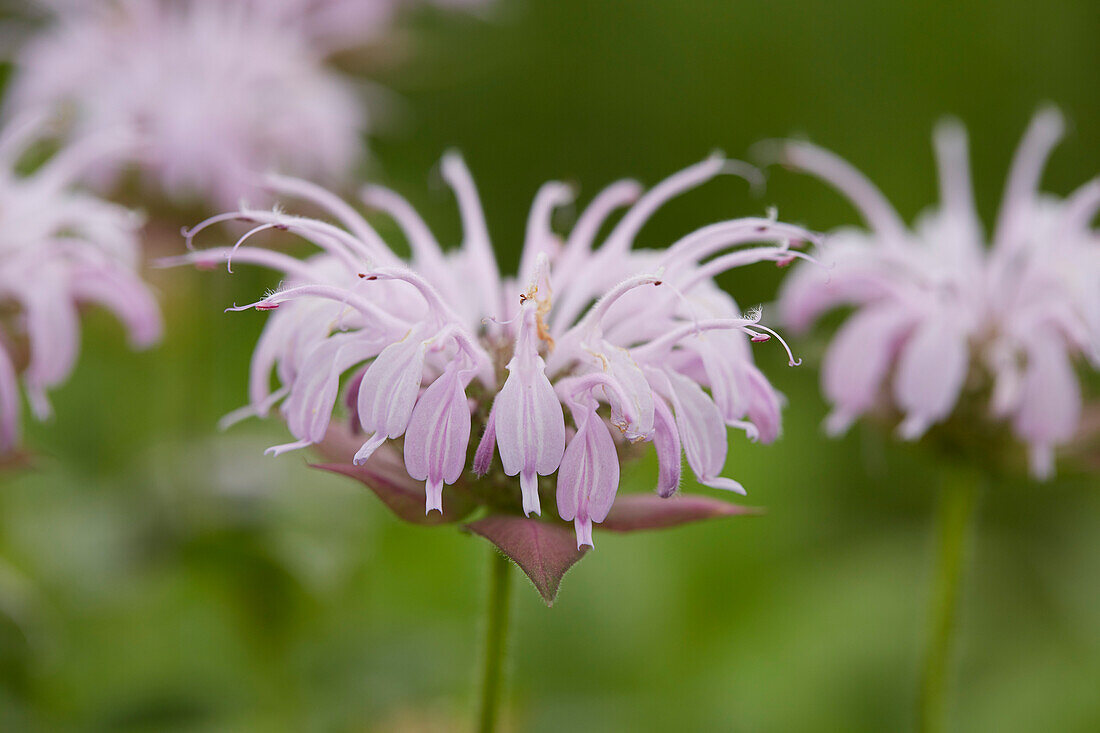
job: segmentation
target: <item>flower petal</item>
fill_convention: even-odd
[[[915,318],[912,313],[891,304],[867,306],[850,317],[837,332],[824,357],[821,376],[823,392],[834,408],[826,423],[826,429],[832,436],[845,432],[853,421],[873,406],[888,370]]]
[[[360,463],[370,454],[366,446],[377,442],[377,438],[396,438],[405,432],[418,395],[423,375],[425,354],[427,347],[420,330],[409,333],[405,338],[386,347],[367,369],[360,386],[358,396],[358,412],[362,429],[373,437],[355,459]]]
[[[908,340],[902,349],[894,382],[895,397],[900,408],[907,414],[899,429],[901,436],[909,440],[917,439],[933,424],[946,418],[952,411],[964,381],[968,365],[968,347],[966,334],[952,318],[939,314],[925,320]]]
[[[538,354],[534,302],[530,300],[523,307],[522,320],[513,357],[507,366],[509,376],[494,402],[496,439],[505,474],[511,476],[520,474],[525,512],[540,514],[536,475],[549,475],[558,469],[565,447],[564,413],[545,371],[545,363]]]
[[[667,498],[678,490],[682,472],[681,443],[672,412],[663,399],[659,398],[655,400],[655,420],[654,443],[658,460],[658,473],[657,492],[659,496]]]
[[[565,450],[558,472],[557,483],[557,506],[561,519],[576,522],[578,549],[585,544],[591,546],[591,524],[603,521],[611,507],[618,489],[620,468],[614,442],[606,425],[596,412],[596,404],[593,400],[572,410],[578,428]]]
[[[460,371],[456,366],[449,368],[427,388],[415,406],[405,435],[404,446],[404,459],[409,475],[416,480],[427,481],[428,488],[426,510],[441,509],[439,493],[444,485],[454,484],[462,474],[471,430],[471,415]]]
[[[1072,439],[1079,423],[1082,409],[1080,386],[1064,345],[1055,338],[1039,334],[1036,341],[1028,351],[1028,362],[1024,377],[1021,401],[1013,423],[1016,435],[1033,446],[1032,469],[1037,478],[1046,479],[1053,471],[1051,447]]]

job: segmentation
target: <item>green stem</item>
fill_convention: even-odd
[[[487,617],[480,705],[477,730],[481,733],[491,733],[495,732],[498,717],[509,620],[511,569],[509,559],[491,547],[489,590],[487,600]]]
[[[950,468],[944,477],[936,529],[937,556],[930,608],[930,627],[921,681],[918,715],[918,730],[922,733],[936,733],[944,729],[946,691],[966,544],[980,478],[973,473]]]

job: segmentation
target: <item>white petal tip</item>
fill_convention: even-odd
[[[1038,481],[1046,481],[1053,477],[1054,473],[1054,454],[1053,450],[1050,446],[1040,445],[1035,445],[1030,448],[1029,453],[1030,473],[1033,478]]]
[[[748,495],[742,484],[732,479],[724,477],[714,477],[701,480],[701,483],[711,488],[728,491],[741,495]]]
[[[930,421],[926,417],[911,415],[904,420],[898,427],[897,432],[898,436],[903,440],[908,441],[917,441],[926,433],[930,425]]]
[[[301,440],[292,443],[284,444],[270,447],[265,450],[264,454],[274,457],[277,457],[286,453],[305,448],[313,444],[310,440]]]
[[[521,476],[521,489],[524,514],[528,516],[534,514],[541,517],[541,511],[540,498],[538,492],[538,483],[537,476],[533,473],[523,473]]]
[[[592,523],[590,519],[583,520],[579,518],[575,518],[574,522],[577,539],[577,548],[579,552],[585,546],[594,549],[594,545],[592,537]]]
[[[367,462],[374,452],[385,441],[385,437],[376,433],[368,439],[356,453],[353,459],[353,465],[360,466]]]
[[[854,416],[848,413],[838,411],[834,411],[827,416],[823,424],[824,431],[830,438],[836,438],[841,436],[848,432],[855,420]]]
[[[426,486],[426,504],[425,515],[429,515],[433,510],[438,511],[441,516],[443,515],[442,500],[442,492],[443,486],[441,482],[437,483],[429,482]]]

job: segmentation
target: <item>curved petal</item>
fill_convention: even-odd
[[[952,412],[967,373],[968,363],[967,335],[950,316],[939,314],[925,320],[915,331],[902,348],[894,383],[894,393],[899,407],[907,414],[898,430],[902,437],[911,440],[919,438],[931,425],[944,419]]]
[[[415,329],[403,339],[386,347],[367,369],[360,386],[358,397],[358,413],[361,426],[371,437],[355,458],[356,463],[363,463],[384,438],[396,438],[405,432],[419,392],[424,369],[424,362],[427,345],[419,329]]]
[[[837,332],[824,357],[821,376],[824,395],[833,404],[833,411],[825,423],[828,433],[835,435],[845,432],[853,421],[873,406],[886,375],[906,335],[914,324],[915,316],[906,310],[889,304],[866,307],[850,317]]]
[[[557,484],[557,504],[560,517],[565,521],[575,521],[578,549],[585,545],[592,546],[592,523],[602,522],[613,504],[619,483],[619,464],[614,442],[606,425],[596,412],[596,403],[592,401],[572,411],[579,427],[565,450],[558,473]]]
[[[1048,478],[1053,470],[1051,448],[1072,438],[1076,431],[1082,410],[1082,400],[1078,381],[1064,346],[1057,339],[1040,335],[1028,351],[1028,361],[1023,382],[1022,396],[1013,424],[1016,434],[1033,447],[1032,470],[1038,478]]]
[[[527,514],[540,512],[536,475],[549,475],[558,468],[565,449],[565,424],[561,405],[545,372],[545,363],[538,353],[538,344],[535,303],[532,298],[523,306],[522,319],[513,357],[507,366],[509,376],[494,402],[496,437],[498,449],[506,476],[520,475],[524,509]]]
[[[404,447],[405,464],[410,477],[426,482],[426,512],[436,509],[442,512],[442,487],[457,482],[464,467],[471,428],[471,415],[460,370],[455,366],[450,366],[425,391],[414,408],[405,434]]]

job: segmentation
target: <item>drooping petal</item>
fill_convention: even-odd
[[[1064,345],[1055,338],[1047,335],[1038,335],[1028,351],[1028,361],[1025,373],[1020,404],[1013,421],[1014,430],[1020,438],[1031,445],[1032,471],[1040,479],[1048,478],[1053,470],[1053,446],[1066,442],[1073,437],[1079,424],[1082,407],[1080,387]]]
[[[914,315],[892,304],[869,306],[851,316],[837,332],[825,355],[822,368],[822,388],[826,397],[833,406],[833,411],[826,421],[826,430],[833,436],[846,431],[853,421],[873,406],[886,375],[905,336],[914,323]]]
[[[0,346],[0,454],[5,454],[13,450],[18,443],[19,437],[19,415],[21,404],[16,373],[6,349]]]
[[[728,448],[725,426],[721,414],[712,399],[692,380],[671,370],[651,370],[647,375],[655,382],[655,386],[673,405],[675,420],[688,463],[700,483],[711,487],[743,493],[743,488],[737,482],[719,475],[724,465]]]
[[[655,419],[654,442],[658,460],[658,473],[657,492],[659,496],[666,498],[671,496],[678,490],[682,472],[681,442],[672,411],[662,398],[656,398],[655,403]]]
[[[606,396],[612,410],[611,421],[631,443],[651,439],[654,421],[654,400],[652,390],[641,369],[631,356],[628,350],[606,343],[600,355],[606,373],[618,386],[618,390],[606,390]]]
[[[709,332],[684,340],[684,346],[699,356],[706,375],[713,398],[726,422],[739,420],[745,415],[747,408],[747,396],[742,391],[738,373],[745,360],[750,358],[737,340],[744,341],[743,335],[718,332]]]
[[[456,482],[462,474],[471,430],[471,414],[465,391],[464,372],[452,364],[427,388],[414,407],[405,435],[404,446],[405,465],[410,476],[419,481],[426,481],[426,513],[434,509],[442,512],[442,487]]]
[[[901,349],[894,384],[894,391],[898,406],[907,414],[899,429],[900,436],[909,440],[916,440],[933,424],[946,418],[952,411],[966,376],[968,365],[968,350],[967,335],[950,315],[938,314],[924,320]]]
[[[488,473],[496,447],[496,414],[495,403],[488,416],[483,434],[476,449],[473,464],[473,469],[476,475],[483,476]]]
[[[161,315],[155,299],[138,277],[134,274],[100,266],[73,279],[73,294],[78,300],[97,303],[107,308],[126,326],[130,341],[134,348],[146,348],[156,343],[161,337],[163,326]]]
[[[362,339],[358,334],[334,334],[314,350],[303,365],[302,377],[292,383],[289,396],[283,404],[282,410],[287,419],[288,427],[295,437],[317,443],[321,442],[325,437],[337,398],[341,376],[352,367],[376,355],[379,349],[377,342]]]
[[[739,373],[742,391],[748,396],[747,414],[750,422],[756,428],[758,439],[765,444],[775,441],[779,436],[781,429],[781,403],[780,396],[754,364],[744,364]]]
[[[560,517],[566,521],[575,521],[578,549],[585,545],[592,547],[592,524],[602,522],[613,504],[619,481],[619,464],[614,442],[606,425],[596,412],[596,402],[592,400],[577,406],[573,413],[578,428],[565,450],[558,473],[557,484],[557,505]]]
[[[513,357],[507,366],[509,376],[495,400],[493,409],[496,414],[496,439],[505,474],[511,476],[520,475],[525,513],[541,513],[536,475],[549,475],[558,468],[565,448],[565,429],[562,409],[545,371],[545,364],[538,352],[536,306],[532,298],[522,306],[521,321]]]
[[[20,295],[26,314],[26,328],[30,344],[30,362],[24,375],[31,407],[39,420],[50,417],[51,409],[44,390],[64,381],[70,374],[76,361],[79,348],[79,323],[76,308],[61,288],[46,286],[49,281],[43,282],[28,280],[23,283]],[[55,271],[53,278],[66,277]]]
[[[420,329],[414,329],[405,338],[386,347],[371,364],[365,373],[359,389],[358,410],[361,427],[370,437],[355,457],[355,463],[363,463],[384,439],[398,437],[405,432],[419,392],[424,370],[424,362],[427,345]]]

